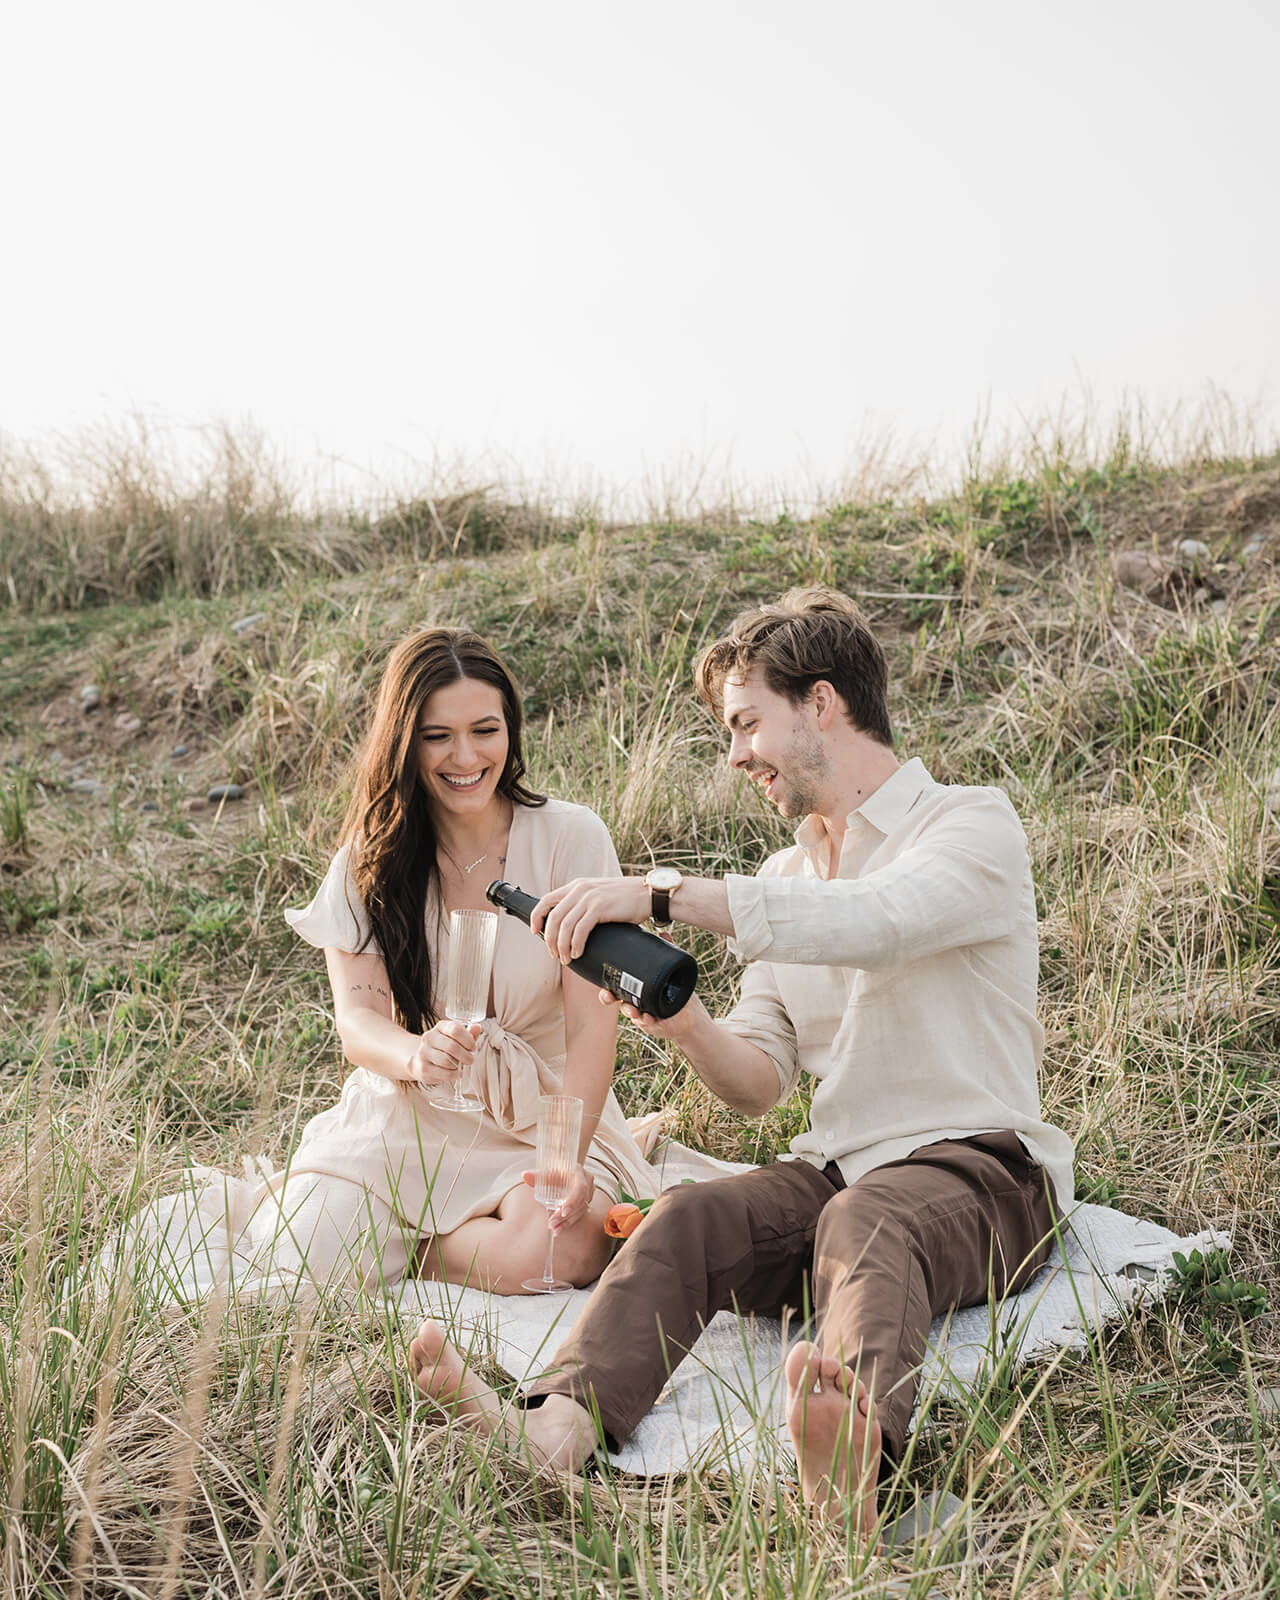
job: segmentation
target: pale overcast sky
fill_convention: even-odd
[[[689,456],[730,462],[740,478],[836,479],[868,433],[953,444],[985,407],[998,419],[1036,414],[1089,391],[1104,410],[1127,390],[1160,407],[1216,386],[1280,419],[1279,5],[1270,0],[1072,0],[1068,3],[659,0],[450,1],[182,0],[45,1],[8,10],[0,38],[6,239],[0,257],[0,431],[23,440],[139,411],[177,425],[252,418],[300,459],[324,454],[392,478],[435,456],[500,459],[526,471],[592,472],[621,491]]]

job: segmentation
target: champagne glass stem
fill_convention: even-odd
[[[551,1219],[554,1208],[549,1208],[547,1216],[547,1243],[543,1276],[543,1284],[549,1287],[553,1285],[555,1281],[553,1267],[553,1261],[555,1241],[555,1233],[551,1226]]]

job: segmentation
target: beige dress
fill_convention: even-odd
[[[564,984],[583,982],[553,959],[524,923],[504,913],[499,916],[493,983],[495,1014],[483,1022],[470,1087],[488,1108],[480,1115],[432,1108],[423,1089],[358,1068],[347,1078],[338,1104],[309,1121],[289,1166],[290,1181],[308,1172],[352,1181],[392,1211],[410,1235],[447,1234],[472,1217],[491,1213],[533,1163],[538,1097],[562,1090],[565,1061]],[[584,807],[552,799],[542,807],[515,806],[504,874],[510,882],[536,895],[578,876],[610,876],[620,871],[611,839],[601,819]],[[353,879],[350,845],[337,853],[310,905],[284,913],[296,932],[314,946],[356,951],[367,925]],[[610,1089],[585,1166],[615,1201],[621,1189],[641,1197],[659,1193],[660,1177],[646,1162]],[[443,973],[448,959],[448,930],[433,892],[425,910],[433,973]]]

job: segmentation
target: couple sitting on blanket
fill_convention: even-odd
[[[396,649],[385,675],[344,845],[310,908],[288,914],[298,932],[325,949],[344,1054],[357,1066],[336,1107],[310,1123],[279,1197],[313,1276],[343,1259],[391,1277],[404,1269],[511,1294],[541,1266],[547,1221],[530,1188],[535,1097],[550,1090],[579,1096],[584,1106],[578,1175],[553,1219],[558,1269],[582,1286],[604,1273],[584,1313],[516,1410],[505,1410],[433,1322],[422,1326],[410,1350],[419,1389],[484,1431],[509,1430],[535,1462],[577,1468],[604,1442],[626,1439],[717,1310],[813,1312],[815,1342],[796,1344],[786,1360],[788,1418],[808,1505],[869,1532],[876,1515],[876,1481],[902,1454],[931,1318],[1019,1287],[1048,1257],[1056,1216],[1072,1202],[1072,1143],[1040,1116],[1036,912],[1024,833],[1002,791],[936,783],[918,760],[900,765],[892,750],[883,653],[852,602],[828,590],[802,590],[743,618],[699,659],[696,688],[729,731],[728,763],[798,825],[795,846],[770,857],[756,875],[694,880],[668,868],[622,879],[606,829],[590,811],[533,794],[522,782],[521,707],[509,673],[485,643],[465,630],[429,629]],[[792,1141],[793,1159],[666,1192],[611,1262],[602,1217],[621,1189],[650,1196],[657,1185],[610,1091],[618,1003],[566,969],[596,922],[652,918],[721,933],[745,966],[740,1001],[716,1021],[696,998],[665,1022],[621,1005],[642,1033],[678,1044],[704,1082],[735,1110],[758,1116],[790,1096],[802,1071],[817,1079],[808,1129]],[[500,918],[492,992],[483,1024],[438,1020],[449,910],[485,907],[485,885],[501,876],[541,896],[531,926]],[[427,1108],[422,1091],[466,1074],[486,1105],[480,1117]]]

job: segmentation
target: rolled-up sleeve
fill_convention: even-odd
[[[743,962],[818,963],[875,970],[897,966],[960,945],[971,945],[1007,936],[1017,920],[1023,879],[1028,870],[1025,836],[1011,805],[996,790],[935,819],[922,839],[880,869],[852,879],[765,876],[727,879],[729,904],[735,931],[728,948]]]
[[[717,1020],[716,1026],[756,1046],[770,1058],[778,1075],[779,1089],[775,1105],[787,1099],[795,1089],[801,1070],[795,1029],[767,964],[753,962],[744,972],[740,995],[736,1004],[726,1016]]]

